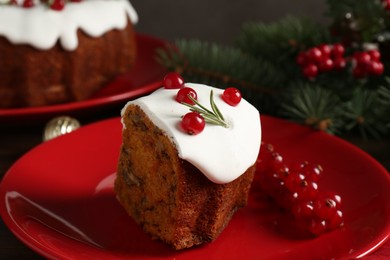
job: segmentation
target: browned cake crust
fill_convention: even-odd
[[[230,183],[221,185],[211,182],[194,166],[178,157],[176,149],[171,140],[157,127],[151,121],[138,106],[129,105],[123,117],[126,128],[123,131],[123,143],[121,149],[115,188],[118,199],[131,217],[149,234],[155,239],[159,239],[169,244],[177,250],[212,241],[221,233],[237,209],[246,205],[249,191],[254,173],[254,166],[247,170],[241,177]]]
[[[25,44],[17,45],[11,44],[5,37],[0,37],[0,107],[15,107],[38,106],[83,100],[89,97],[115,77],[129,70],[134,64],[136,55],[135,36],[132,23],[128,21],[127,27],[122,30],[113,30],[97,38],[93,38],[78,30],[79,45],[75,51],[65,51],[59,43],[49,50],[39,50]]]

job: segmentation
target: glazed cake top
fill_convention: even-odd
[[[64,49],[70,51],[75,50],[78,45],[77,32],[78,28],[91,37],[98,37],[113,29],[124,29],[127,25],[128,17],[132,23],[137,23],[138,19],[138,15],[128,0],[84,0],[80,2],[68,2],[62,11],[57,11],[50,9],[47,5],[40,3],[33,7],[29,8],[24,8],[12,5],[0,5],[0,36],[7,38],[12,44],[27,44],[41,50],[50,49],[59,41]]]
[[[167,136],[171,138],[178,151],[178,156],[194,165],[210,180],[216,183],[221,184],[231,182],[240,176],[250,167],[256,162],[261,144],[261,129],[260,116],[258,110],[243,98],[237,106],[233,107],[227,104],[221,97],[223,90],[205,85],[190,83],[184,85],[193,89],[197,92],[197,98],[200,103],[208,107],[211,88],[214,93],[214,101],[229,124],[228,128],[211,124],[207,124],[204,130],[200,133],[196,135],[189,135],[179,128],[179,123],[182,116],[189,112],[189,108],[175,100],[178,89],[166,89],[162,88],[149,95],[127,103],[122,112],[122,117],[128,105],[137,105],[146,113],[153,123],[165,132]]]

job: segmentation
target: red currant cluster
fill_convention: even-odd
[[[346,65],[346,60],[344,57],[345,48],[340,44],[332,44],[334,45],[327,44],[323,44],[318,46],[313,47],[305,51],[299,53],[296,59],[297,64],[301,67],[303,73],[306,77],[311,79],[316,77],[320,72],[327,72],[333,70],[339,70],[343,69]]]
[[[172,72],[166,75],[163,80],[163,85],[165,89],[179,89],[177,93],[175,98],[177,102],[187,104],[192,106],[196,104],[197,98],[197,94],[195,90],[189,87],[185,87],[184,80],[178,73]],[[205,117],[195,110],[184,115],[180,124],[183,130],[190,135],[194,135],[198,134],[204,130],[206,122]],[[222,99],[228,104],[232,106],[236,106],[240,103],[241,99],[241,95],[240,91],[235,88],[228,88],[224,90],[222,95]]]
[[[322,166],[306,162],[297,164],[296,163],[288,165],[284,162],[282,157],[279,153],[275,152],[272,145],[261,143],[261,151],[257,163],[257,170],[259,174],[256,179],[261,188],[277,202],[282,207],[291,212],[297,222],[313,234],[318,236],[328,231],[336,229],[343,225],[343,215],[340,209],[341,197],[333,192],[319,191],[318,182],[323,172]]]
[[[370,51],[366,51],[358,52],[354,53],[352,59],[354,62],[354,67],[352,71],[354,77],[359,78],[363,78],[369,76],[369,75],[378,76],[382,74],[384,70],[384,68],[383,64],[380,59],[381,57],[381,53],[377,50],[368,50]]]
[[[42,0],[40,1],[46,4],[53,10],[57,11],[61,11],[65,6],[66,2],[70,1],[71,2],[80,2],[83,0]],[[18,0],[9,0],[9,4],[12,5],[19,5],[23,7],[24,8],[29,8],[34,7],[36,3],[35,2],[34,0],[23,0],[20,5],[18,2]]]
[[[373,50],[356,52],[350,57],[344,57],[345,50],[342,44],[335,44],[331,45],[327,44],[323,44],[311,48],[304,52],[300,52],[296,58],[296,62],[301,68],[304,76],[310,79],[314,79],[321,72],[326,72],[334,70],[341,70],[346,67],[347,61],[348,60],[352,61],[353,65],[352,73],[355,78],[363,78],[371,75],[378,76],[382,74],[384,70],[384,66],[380,59],[381,55],[378,50]]]

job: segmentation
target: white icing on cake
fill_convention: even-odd
[[[213,89],[214,93],[214,99],[216,104],[225,118],[230,124],[229,128],[210,124],[206,124],[205,129],[200,133],[196,135],[189,135],[182,130],[179,124],[182,116],[189,112],[189,108],[177,102],[175,99],[178,89],[166,89],[162,88],[149,95],[130,102],[122,109],[122,117],[128,105],[137,105],[147,114],[154,124],[164,131],[172,140],[176,146],[179,157],[191,163],[195,166],[210,180],[219,184],[231,182],[240,176],[250,167],[255,163],[259,152],[261,140],[261,131],[260,116],[258,110],[243,98],[237,107],[233,107],[224,102],[221,97],[223,90],[200,84],[186,83],[185,85],[194,89],[197,93],[199,102],[211,110],[209,103],[210,97],[210,90]]]
[[[78,45],[77,30],[81,30],[91,37],[98,37],[113,29],[125,29],[128,19],[133,23],[137,23],[138,19],[138,15],[128,0],[84,0],[78,3],[68,2],[63,10],[59,11],[51,10],[46,4],[39,4],[31,8],[26,8],[9,5],[0,5],[0,36],[6,37],[12,44],[28,44],[36,48],[44,50],[52,48],[59,40],[64,49],[71,51],[76,49]]]

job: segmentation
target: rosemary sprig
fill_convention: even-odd
[[[225,120],[222,114],[217,106],[214,101],[213,94],[213,90],[211,90],[210,93],[210,104],[212,111],[201,104],[190,95],[187,96],[195,103],[195,105],[187,104],[189,103],[182,102],[182,104],[190,108],[190,111],[199,113],[199,114],[203,116],[207,124],[208,123],[218,125],[223,127],[228,128],[229,126],[228,122]]]

